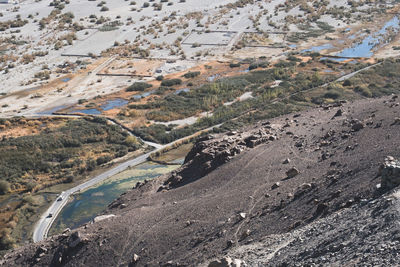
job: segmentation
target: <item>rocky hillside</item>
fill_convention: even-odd
[[[172,173],[139,185],[112,203],[102,217],[75,230],[67,230],[61,235],[52,237],[41,243],[29,245],[8,253],[1,266],[99,266],[161,266],[237,266],[246,262],[250,267],[257,264],[285,266],[319,264],[364,265],[397,265],[400,251],[399,196],[395,188],[399,184],[400,132],[400,107],[397,95],[384,98],[346,103],[338,103],[304,112],[259,123],[239,131],[206,137],[199,141],[188,155],[183,166]]]

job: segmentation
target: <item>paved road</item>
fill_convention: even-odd
[[[60,194],[62,200],[58,201],[56,199],[53,203],[41,217],[39,221],[36,223],[33,234],[33,241],[38,242],[46,238],[50,228],[53,223],[62,209],[68,202],[69,197],[73,194],[91,187],[110,177],[119,173],[130,167],[132,167],[140,164],[146,162],[148,157],[153,153],[160,151],[167,147],[171,146],[176,143],[180,142],[188,138],[194,137],[197,133],[193,134],[193,135],[186,137],[180,139],[165,145],[162,145],[146,141],[142,141],[146,144],[155,148],[155,149],[147,153],[136,158],[123,163],[97,176],[86,182],[76,186]],[[207,128],[199,132],[206,132],[216,127],[218,127],[222,124],[220,124]],[[51,213],[53,217],[47,217]]]
[[[145,162],[150,155],[153,151],[123,163],[101,174],[86,182],[72,188],[62,193],[61,193],[60,197],[62,197],[62,201],[55,201],[41,217],[37,223],[34,230],[33,237],[33,242],[38,242],[42,240],[47,237],[48,232],[52,224],[62,209],[67,203],[70,196],[75,193],[86,189],[128,168]],[[54,215],[50,219],[48,216],[50,213]],[[156,149],[158,150],[162,148]],[[161,147],[164,148],[164,146]]]

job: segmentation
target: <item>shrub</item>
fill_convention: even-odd
[[[182,80],[180,79],[170,79],[168,80],[163,80],[161,84],[161,86],[165,86],[170,87],[175,85],[179,85],[182,84]]]
[[[10,185],[7,181],[1,180],[0,183],[0,195],[3,195],[9,192],[10,190]]]
[[[194,72],[188,72],[183,75],[183,77],[187,78],[187,79],[196,77],[200,75],[200,72],[198,71]]]
[[[152,86],[153,85],[143,82],[136,82],[130,86],[125,90],[129,92],[134,91],[143,91],[148,88],[151,88]]]

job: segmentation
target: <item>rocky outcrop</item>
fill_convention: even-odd
[[[267,122],[251,131],[241,132],[232,131],[226,134],[214,135],[209,135],[201,138],[193,147],[186,157],[184,166],[176,171],[171,173],[159,190],[160,191],[166,190],[184,185],[206,175],[239,154],[248,149],[254,148],[259,145],[275,141],[278,137],[278,130]]]

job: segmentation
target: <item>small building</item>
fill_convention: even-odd
[[[5,3],[3,4],[7,4],[11,2],[11,0],[0,0],[0,4]]]

